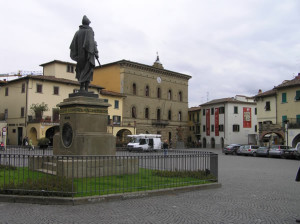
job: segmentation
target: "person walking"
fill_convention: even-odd
[[[163,149],[165,157],[166,156],[168,151],[168,144],[167,139],[166,139],[163,144]]]

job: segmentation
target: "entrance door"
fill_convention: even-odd
[[[22,127],[18,127],[18,145],[22,145],[23,133],[23,128]]]

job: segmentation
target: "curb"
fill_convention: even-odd
[[[101,196],[79,197],[78,198],[62,197],[55,197],[33,196],[11,195],[0,195],[0,202],[19,203],[37,204],[48,205],[74,205],[91,204],[96,203],[107,202],[117,200],[123,200],[156,196],[186,192],[198,190],[213,189],[219,188],[222,186],[221,183],[213,183],[209,184],[195,185],[190,186],[173,188],[169,188],[150,191],[145,191],[125,193],[105,195]]]

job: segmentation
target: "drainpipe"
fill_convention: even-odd
[[[27,131],[27,123],[28,115],[27,117],[28,113],[28,90],[29,86],[28,82],[29,84],[29,79],[27,79],[26,82],[25,89],[26,87],[26,91],[25,95],[26,93],[26,98],[25,103],[26,101],[25,108],[25,136],[28,136]]]

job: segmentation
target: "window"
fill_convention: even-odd
[[[104,102],[108,103],[108,99],[104,99]]]
[[[182,121],[182,115],[181,111],[179,111],[178,116],[178,121]]]
[[[178,94],[179,101],[182,102],[182,93],[181,90]]]
[[[197,122],[199,122],[200,116],[198,111],[197,114]]]
[[[59,95],[59,87],[58,86],[54,86],[53,91],[54,96],[55,95]]]
[[[9,88],[7,86],[5,89],[5,96],[8,96],[9,90]]]
[[[21,117],[22,119],[25,115],[25,108],[23,107],[21,107]]]
[[[267,101],[265,105],[265,109],[266,111],[270,111],[270,101]]]
[[[257,132],[257,125],[255,125],[255,132]]]
[[[168,112],[168,120],[172,120],[172,114],[170,109]]]
[[[233,132],[239,132],[239,125],[233,125]]]
[[[21,92],[21,93],[25,93],[25,83],[22,83]]]
[[[121,121],[121,116],[113,116],[113,124],[116,125],[120,125]]]
[[[297,90],[296,93],[295,99],[296,101],[300,101],[300,90]]]
[[[255,115],[257,115],[257,108],[255,108]]]
[[[220,132],[224,132],[224,125],[222,124],[220,125],[219,126],[219,130]]]
[[[149,108],[145,108],[145,119],[149,119]]]
[[[42,86],[43,88],[42,84],[37,84],[36,87],[37,88],[36,91],[38,93],[42,93]]]
[[[145,96],[149,97],[150,93],[149,92],[149,86],[147,85],[145,89]]]
[[[236,106],[234,106],[234,114],[238,114],[238,107]]]
[[[224,114],[225,112],[225,107],[219,107],[219,114]]]
[[[161,115],[160,117],[161,113],[160,109],[157,109],[157,120],[160,120],[161,119]]]
[[[202,111],[203,116],[205,116],[206,115],[205,110],[204,108]]]
[[[72,73],[74,73],[74,69],[73,65],[67,65],[67,72]]]
[[[296,122],[299,126],[300,124],[300,115],[296,115]]]
[[[211,131],[214,132],[214,125],[211,125]]]
[[[157,91],[157,98],[161,98],[161,90],[158,86]]]
[[[115,109],[119,109],[119,102],[120,101],[116,100],[114,102],[114,107]]]
[[[110,115],[108,115],[108,121],[107,125],[111,125],[111,122]]]
[[[214,115],[214,108],[211,108],[211,115]]]
[[[8,109],[5,109],[4,113],[5,119],[6,121],[8,117]]]
[[[133,87],[132,92],[132,94],[135,95],[137,94],[137,88],[135,83],[133,83],[132,89]]]
[[[203,132],[206,132],[206,127],[207,126],[203,125]]]
[[[131,112],[131,117],[133,118],[137,118],[136,107],[133,106]]]
[[[170,89],[168,92],[168,100],[172,100],[172,91]]]
[[[282,93],[282,103],[286,103],[287,101],[286,95],[287,97],[286,93]]]

